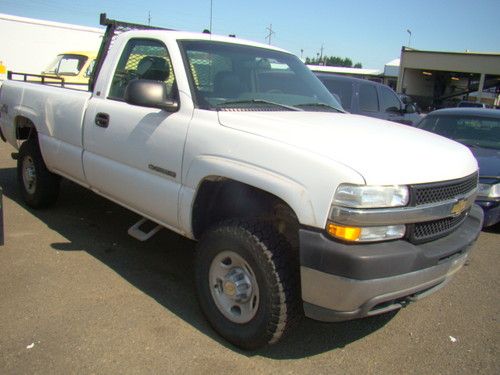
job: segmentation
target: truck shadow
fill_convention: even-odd
[[[198,306],[195,289],[193,273],[193,263],[195,243],[167,230],[163,230],[147,242],[140,242],[127,235],[127,229],[139,219],[137,215],[71,182],[63,180],[59,199],[55,206],[47,210],[33,210],[25,207],[17,188],[15,168],[0,169],[0,184],[3,188],[4,196],[23,207],[53,230],[63,236],[68,241],[49,245],[56,251],[84,251],[100,261],[133,285],[201,332],[229,349],[250,357],[255,355],[278,359],[291,359],[307,357],[345,346],[368,335],[382,327],[391,320],[395,313],[356,321],[331,324],[320,323],[309,319],[303,319],[301,323],[291,334],[278,344],[253,352],[244,352],[234,347],[221,338],[212,330]]]

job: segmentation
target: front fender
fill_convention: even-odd
[[[192,209],[198,188],[204,180],[209,179],[225,178],[240,182],[265,191],[278,197],[288,204],[293,210],[302,224],[316,226],[318,223],[311,200],[305,187],[298,182],[274,172],[256,166],[243,163],[239,161],[229,159],[216,156],[199,156],[193,160],[187,172],[186,177],[181,190],[179,205],[179,222],[182,228],[188,229],[187,232],[192,233],[191,223],[192,215]]]

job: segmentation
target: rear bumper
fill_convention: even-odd
[[[309,231],[304,229],[300,231],[301,249],[301,281],[305,315],[314,319],[324,321],[341,321],[379,314],[399,308],[410,302],[432,293],[444,285],[464,264],[471,248],[478,236],[482,226],[482,210],[474,205],[469,215],[462,225],[449,235],[437,240],[417,245],[402,240],[383,243],[354,245],[342,244],[329,239],[321,233]]]

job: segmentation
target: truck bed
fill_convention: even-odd
[[[0,94],[3,105],[3,109],[1,125],[2,131],[8,142],[16,148],[20,147],[16,138],[16,124],[25,119],[37,124],[39,141],[42,154],[49,170],[57,172],[66,171],[75,171],[73,176],[62,173],[69,178],[84,181],[81,160],[81,155],[83,147],[82,140],[82,128],[83,118],[87,104],[92,95],[90,92],[35,83],[23,82],[9,80],[3,83]]]

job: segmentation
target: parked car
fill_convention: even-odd
[[[416,126],[422,129],[453,139],[469,147],[479,163],[479,188],[476,202],[482,207],[485,215],[484,222],[484,227],[494,225],[500,221],[500,112],[492,109],[462,108],[451,108],[433,111]]]
[[[462,101],[457,104],[457,107],[476,108],[486,108],[486,106],[485,104],[480,102],[466,101]]]
[[[351,113],[388,120],[410,125],[414,125],[423,117],[417,113],[414,104],[404,104],[395,92],[389,87],[380,83],[370,81],[351,77],[332,74],[315,72],[316,75],[331,93],[340,98],[343,108]]]

